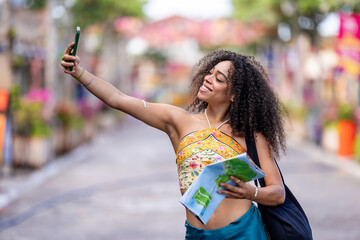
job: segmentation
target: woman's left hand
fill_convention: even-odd
[[[229,177],[234,181],[236,182],[237,186],[233,186],[229,184],[225,183],[221,183],[220,185],[226,189],[222,190],[219,190],[218,193],[225,194],[226,194],[226,198],[239,199],[246,199],[253,200],[254,194],[255,196],[256,189],[253,185],[244,182],[237,178],[233,176]]]

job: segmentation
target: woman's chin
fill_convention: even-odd
[[[202,101],[207,102],[208,98],[205,96],[203,95],[205,94],[203,94],[199,91],[197,95],[198,99]]]

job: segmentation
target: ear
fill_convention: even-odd
[[[232,95],[230,100],[232,101],[230,102],[234,102],[234,95]]]

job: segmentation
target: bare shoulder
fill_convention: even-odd
[[[162,104],[166,106],[167,106],[172,113],[177,115],[180,116],[186,116],[191,114],[186,110],[184,108],[173,105],[167,104]]]
[[[198,123],[197,116],[199,114],[193,114],[179,107],[177,107],[173,106],[168,109],[170,109],[171,123],[172,123],[170,129],[168,129],[167,133],[173,145],[173,146],[175,150],[181,138],[185,136],[187,134],[193,131],[199,129],[195,129],[198,127],[197,124]]]
[[[183,135],[185,132],[185,134],[189,131],[198,130],[196,129],[198,124],[198,123],[200,120],[201,119],[200,114],[194,114],[189,112],[184,109],[179,108],[179,109],[174,110],[173,115],[172,113],[173,119],[173,120],[179,132],[179,135]]]
[[[185,121],[191,117],[191,113],[190,113],[184,109],[180,107],[172,105],[164,104],[167,107],[170,114],[171,120],[174,126],[177,128],[181,125],[182,121]]]
[[[265,137],[262,133],[257,132],[256,134],[255,132],[255,140],[256,144],[260,146],[260,145],[264,146],[262,145],[267,145],[268,143]]]
[[[273,156],[269,143],[265,137],[262,133],[255,133],[255,141],[258,152],[258,153],[260,160],[264,159],[265,160],[270,160],[272,163],[273,161]]]

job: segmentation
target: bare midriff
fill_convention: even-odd
[[[209,220],[206,225],[203,225],[190,211],[186,209],[186,217],[189,224],[195,227],[202,229],[216,229],[224,227],[228,225],[232,222],[238,219],[248,211],[252,205],[252,201],[245,199],[231,199],[225,198],[219,205]],[[181,190],[181,193],[184,194],[186,190]]]

